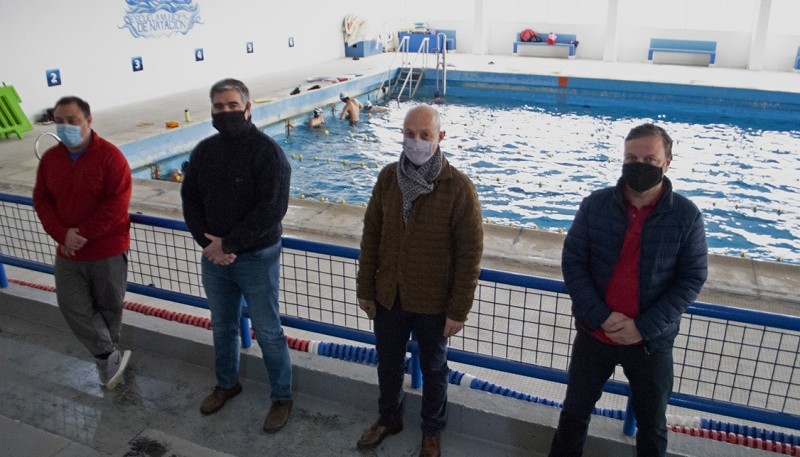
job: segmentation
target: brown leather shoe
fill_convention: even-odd
[[[227,389],[217,386],[214,389],[203,401],[200,408],[201,414],[208,415],[214,413],[223,407],[227,400],[237,395],[242,391],[242,387],[240,383],[238,383],[229,389]]]
[[[388,427],[380,425],[376,422],[371,427],[364,431],[358,441],[357,446],[359,450],[366,450],[375,448],[388,436],[396,434],[402,431],[403,427],[402,423],[393,427]]]
[[[420,453],[419,457],[441,457],[441,435],[438,434],[434,436],[427,436],[423,435]]]
[[[293,404],[293,400],[277,400],[272,403],[263,425],[263,430],[268,433],[273,433],[278,431],[287,423],[291,409]]]

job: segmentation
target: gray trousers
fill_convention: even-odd
[[[109,353],[115,350],[120,337],[123,303],[127,278],[127,256],[122,254],[117,256],[91,261],[77,261],[56,257],[54,269],[57,302],[61,312],[74,334],[94,357]]]

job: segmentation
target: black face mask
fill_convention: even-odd
[[[245,118],[245,111],[224,111],[222,112],[212,113],[212,126],[219,131],[222,136],[235,137],[245,133],[249,124],[249,120]]]
[[[649,190],[661,182],[663,175],[663,171],[661,167],[656,166],[641,162],[623,164],[622,175],[624,182],[635,191],[640,193]]]

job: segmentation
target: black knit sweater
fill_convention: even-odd
[[[276,243],[282,234],[282,220],[288,208],[291,168],[281,147],[271,138],[262,132],[255,125],[251,124],[243,135],[233,138],[217,134],[200,142],[191,153],[181,191],[184,218],[196,242],[203,248],[210,243],[203,233],[223,237],[223,251],[238,254],[259,250]]]

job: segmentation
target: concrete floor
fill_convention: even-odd
[[[406,385],[407,401],[403,433],[386,439],[376,450],[359,452],[354,444],[361,432],[376,419],[377,384],[375,368],[292,350],[295,404],[286,428],[273,435],[260,431],[268,406],[268,386],[258,347],[243,351],[241,370],[242,393],[213,415],[203,417],[197,408],[214,383],[213,356],[210,331],[135,313],[124,313],[121,344],[134,351],[123,381],[113,392],[99,386],[93,360],[70,332],[57,309],[53,292],[12,284],[0,294],[0,457],[137,457],[310,456],[416,456],[420,442],[419,393]],[[443,455],[471,457],[541,457],[546,455],[558,416],[559,409],[450,385],[447,429],[443,433]],[[620,420],[593,417],[585,457],[635,456],[633,439],[622,434]],[[671,432],[668,456],[738,457],[775,455],[766,452]]]
[[[141,316],[126,317],[127,337],[135,351],[131,372],[115,392],[105,392],[96,383],[93,363],[59,320],[60,316],[48,308],[19,311],[20,296],[0,291],[0,456],[31,456],[158,455],[159,445],[169,446],[171,454],[186,455],[360,455],[353,445],[361,430],[375,418],[374,368],[323,366],[294,357],[295,367],[300,378],[296,408],[286,432],[268,436],[259,431],[266,409],[266,388],[257,372],[245,376],[245,392],[217,415],[201,418],[196,407],[214,382],[210,359],[185,354],[196,350],[175,341],[156,349],[133,330]],[[454,68],[463,69],[670,82],[800,92],[797,74],[664,65],[631,64],[505,56],[477,56],[455,53],[447,59]],[[452,420],[443,441],[447,455],[539,455],[544,452],[557,413],[529,406],[505,405],[504,399],[486,394],[477,405],[465,398],[460,410],[485,412]],[[758,262],[737,258],[715,258],[702,300],[795,314],[800,303],[800,268],[790,265]],[[190,109],[195,124],[210,119],[206,87],[157,99],[94,112],[94,129],[116,145],[165,132],[164,121],[182,119],[184,107]],[[560,235],[487,225],[486,267],[559,277]],[[285,224],[286,234],[356,246],[360,232],[361,208],[293,200]],[[381,55],[355,61],[347,59],[247,80],[254,100],[285,97],[309,75],[382,72],[388,68],[392,55]],[[54,131],[53,126],[37,126],[22,139],[0,139],[0,191],[30,196],[38,162],[33,154],[34,142],[40,133]],[[178,184],[137,180],[131,210],[180,219]],[[596,455],[631,455],[630,439],[619,437],[619,426],[595,419],[592,424]],[[677,455],[761,455],[737,446],[705,447],[708,441],[670,434],[671,448]],[[369,455],[416,455],[419,437],[417,413],[407,413],[406,431]],[[308,378],[328,379],[322,374],[344,370],[355,373],[356,381],[343,382],[337,396]],[[209,334],[191,336],[206,345],[198,353],[208,354]],[[35,296],[35,302],[52,305],[52,295]],[[452,403],[463,400],[457,391],[451,395]],[[359,392],[353,397],[342,396],[342,390]]]
[[[112,392],[99,386],[94,362],[62,322],[51,296],[12,285],[9,293],[0,293],[0,434],[0,457],[92,457],[96,456],[135,457],[179,456],[184,457],[274,455],[301,456],[416,455],[419,448],[418,398],[409,399],[404,432],[388,439],[374,451],[359,453],[355,444],[361,432],[376,418],[375,368],[293,352],[295,403],[287,427],[275,434],[266,434],[260,429],[269,405],[269,389],[258,349],[246,350],[242,362],[243,392],[214,415],[204,416],[197,409],[214,384],[210,331],[172,323],[160,333],[153,332],[155,318],[126,312],[122,343],[134,351],[123,382]],[[454,406],[443,444],[446,455],[479,456],[538,456],[542,454],[504,443],[475,437],[460,430],[471,421],[461,419],[461,409]],[[347,372],[346,379],[335,374]]]

